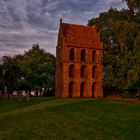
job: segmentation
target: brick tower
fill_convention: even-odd
[[[55,93],[56,97],[92,97],[94,98],[103,97],[103,89],[102,85],[103,71],[103,61],[102,63],[103,55],[103,45],[100,39],[100,35],[97,31],[95,26],[90,26],[76,25],[64,23],[63,24],[61,19],[60,22],[60,27],[58,37],[58,41],[56,49],[56,91]]]

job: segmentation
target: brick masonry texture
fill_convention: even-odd
[[[97,31],[95,26],[87,26],[70,24],[64,23],[60,19],[60,25],[58,37],[58,41],[56,49],[56,91],[55,93],[56,97],[83,97],[102,98],[103,96],[103,85],[102,81],[103,77],[103,44],[100,39],[100,35]]]

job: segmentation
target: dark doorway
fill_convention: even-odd
[[[96,97],[95,96],[95,89],[96,83],[93,83],[92,86],[92,98]]]
[[[74,84],[75,83],[71,82],[69,84],[69,97],[72,98],[73,92],[73,88]]]
[[[84,97],[86,88],[85,83],[86,82],[82,82],[81,84],[80,91],[80,97]]]

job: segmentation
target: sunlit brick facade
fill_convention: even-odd
[[[63,24],[61,19],[60,22],[60,27],[58,37],[58,41],[56,49],[56,93],[55,91],[56,97],[92,97],[94,98],[103,97],[103,89],[102,85],[103,71],[103,61],[102,63],[103,55],[103,45],[100,39],[100,35],[97,31],[95,26],[90,26],[76,25],[64,23]]]

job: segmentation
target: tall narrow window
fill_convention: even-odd
[[[86,59],[86,52],[84,48],[81,52],[81,61],[85,61]]]
[[[98,67],[94,66],[92,68],[92,78],[97,78],[97,68]]]
[[[94,98],[95,97],[96,87],[96,83],[93,83],[92,86],[92,97]]]
[[[69,77],[74,77],[74,65],[72,63],[69,67]]]
[[[92,62],[95,62],[96,60],[96,52],[97,51],[93,50],[92,55]]]
[[[80,74],[81,78],[85,77],[86,66],[84,65],[82,66],[81,67],[81,73]]]
[[[71,50],[70,48],[69,56],[69,60],[73,61],[75,56],[73,47]]]
[[[85,82],[82,82],[80,88],[80,97],[84,97],[85,96],[86,86]]]
[[[74,84],[75,83],[71,82],[69,84],[69,97],[71,98],[73,94],[73,88]]]

